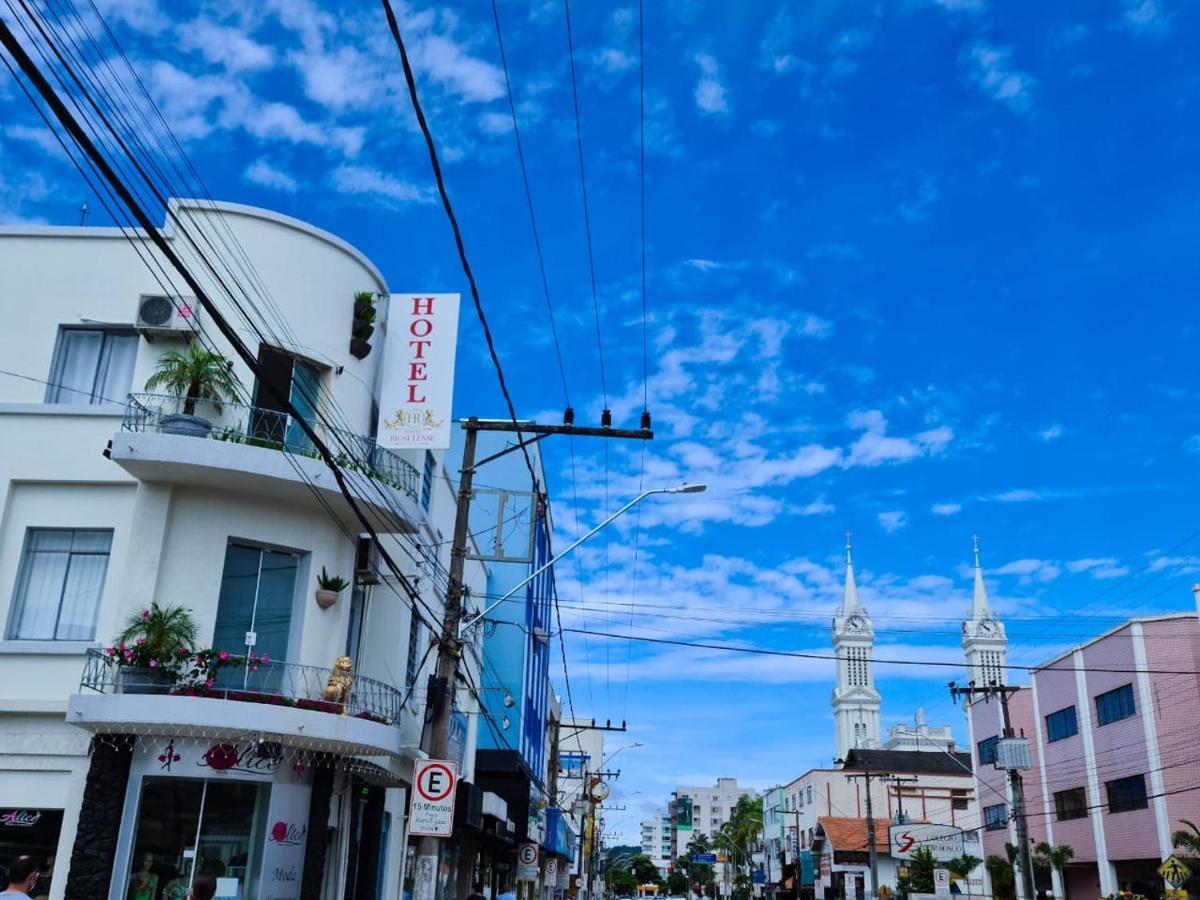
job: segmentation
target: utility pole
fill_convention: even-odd
[[[466,434],[460,478],[448,574],[448,582],[435,673],[431,681],[427,699],[429,723],[423,734],[422,749],[430,759],[444,759],[448,753],[448,740],[458,665],[463,653],[463,640],[460,634],[463,606],[465,566],[469,533],[470,506],[473,495],[473,477],[478,467],[517,450],[522,450],[554,434],[560,434],[648,440],[653,438],[648,413],[642,413],[642,429],[636,431],[610,428],[577,427],[572,424],[573,412],[569,411],[564,425],[542,425],[504,420],[482,420],[472,416],[461,423]],[[422,836],[418,843],[414,876],[413,900],[436,900],[437,875],[441,841],[438,837]],[[517,443],[476,462],[477,436],[480,431],[515,433]],[[539,484],[532,487],[542,502]]]
[[[896,785],[897,807],[897,819],[896,824],[907,824],[907,818],[903,810],[903,804],[902,785],[907,783],[916,784],[920,781],[917,776],[910,777],[892,776],[886,780],[891,784]]]
[[[1019,768],[1029,768],[1029,749],[1027,740],[1017,738],[1011,723],[1008,701],[1009,696],[1018,692],[1019,687],[994,684],[986,687],[977,687],[973,683],[963,689],[950,682],[950,690],[953,698],[966,697],[968,704],[978,695],[989,701],[994,694],[999,696],[1002,714],[1002,736],[1005,742],[1022,743],[1024,747],[1023,757],[1019,754],[1011,755],[998,745],[995,766],[1006,770],[1012,796],[1012,816],[1015,826],[1021,872],[1022,900],[1035,900],[1036,894],[1035,890],[1022,775]]]
[[[871,772],[864,761],[861,772],[846,775],[847,780],[863,779],[866,787],[866,812],[868,855],[871,878],[871,890],[869,896],[876,897],[878,890],[878,865],[876,843],[876,832],[871,793],[871,783],[873,779],[887,780],[893,777],[887,774]]]

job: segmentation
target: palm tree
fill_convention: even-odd
[[[965,880],[969,879],[970,873],[984,861],[980,858],[964,853],[962,856],[948,861],[946,866],[953,874],[961,879]]]
[[[1066,900],[1067,886],[1065,875],[1065,866],[1074,856],[1072,847],[1068,845],[1052,846],[1046,842],[1041,842],[1034,847],[1034,862],[1035,868],[1040,867],[1050,869],[1057,873],[1063,890],[1064,900]]]
[[[1181,829],[1172,833],[1172,844],[1174,849],[1182,850],[1190,858],[1200,858],[1200,828],[1192,821],[1188,819],[1180,819],[1181,824],[1187,826],[1187,830]]]
[[[218,414],[222,409],[222,401],[236,400],[240,383],[231,371],[229,361],[221,354],[208,350],[198,341],[191,341],[185,351],[169,350],[158,359],[155,372],[146,382],[146,390],[165,389],[184,399],[184,415],[194,415],[196,403],[201,400],[211,401]]]

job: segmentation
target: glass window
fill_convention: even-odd
[[[411,688],[418,674],[419,662],[420,633],[421,625],[414,614],[411,618],[408,646],[405,684],[406,688]]]
[[[426,512],[430,511],[432,492],[432,488],[436,470],[436,461],[432,452],[426,450],[424,461],[424,466],[421,489],[421,505]]]
[[[978,751],[979,761],[981,765],[994,763],[996,759],[996,753],[999,740],[999,736],[993,736],[978,743]]]
[[[28,529],[14,596],[8,637],[15,640],[92,640],[111,547],[112,530]]]
[[[1144,775],[1138,775],[1106,782],[1109,812],[1114,813],[1147,808],[1147,798]]]
[[[30,896],[34,898],[48,896],[54,870],[63,814],[62,810],[50,809],[11,807],[0,807],[0,884],[8,885],[7,868],[18,856],[30,855],[41,862],[40,875]]]
[[[124,405],[132,384],[133,369],[138,347],[138,335],[130,329],[111,329],[63,327],[59,331],[46,396],[46,403],[71,404]]]
[[[812,786],[810,785],[806,787],[807,802],[811,804],[812,802]]]
[[[1078,725],[1076,709],[1073,705],[1045,716],[1047,732],[1047,741],[1052,742],[1076,735],[1078,731]]]
[[[229,543],[226,554],[213,639],[213,646],[239,655],[247,653],[246,636],[252,631],[255,635],[254,651],[281,662],[287,659],[299,561],[297,554]],[[252,681],[263,687],[273,671],[280,678],[283,670],[263,668],[253,675],[247,669],[226,671],[221,674],[249,686]]]
[[[1005,804],[998,804],[984,808],[985,829],[989,830],[1003,830],[1007,825],[1007,813]]]
[[[1064,820],[1081,818],[1087,815],[1087,805],[1086,792],[1083,786],[1055,793],[1054,798],[1057,820]]]
[[[1133,716],[1136,712],[1132,684],[1128,684],[1121,687],[1096,696],[1095,700],[1098,726],[1101,726]]]

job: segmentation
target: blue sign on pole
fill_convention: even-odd
[[[716,864],[717,860],[716,854],[710,853],[698,853],[692,855],[692,862],[696,864]]]
[[[800,857],[801,885],[808,886],[814,885],[814,859],[811,851],[807,850],[801,850]]]
[[[762,885],[766,883],[766,877],[765,872],[761,869],[756,868],[752,872],[752,883],[756,885]]]

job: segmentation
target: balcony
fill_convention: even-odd
[[[87,654],[78,694],[69,697],[67,722],[97,733],[127,733],[270,738],[281,743],[346,755],[412,756],[419,740],[419,717],[397,687],[355,674],[346,705],[326,700],[323,692],[333,670],[273,660],[259,665],[255,671],[226,669],[211,687],[194,683],[157,686],[155,693],[137,693],[123,681],[122,672],[100,649],[90,649]]]
[[[344,523],[357,528],[358,521],[329,470],[298,422],[284,412],[225,402],[218,415],[210,403],[201,402],[196,409],[207,421],[198,426],[182,417],[183,400],[173,395],[129,394],[120,432],[113,439],[110,458],[133,476],[143,481],[165,481],[238,492],[318,508],[329,505]],[[385,517],[394,533],[414,533],[422,517],[419,501],[421,475],[414,466],[368,437],[316,422],[311,425],[332,453],[355,502],[369,514]]]

